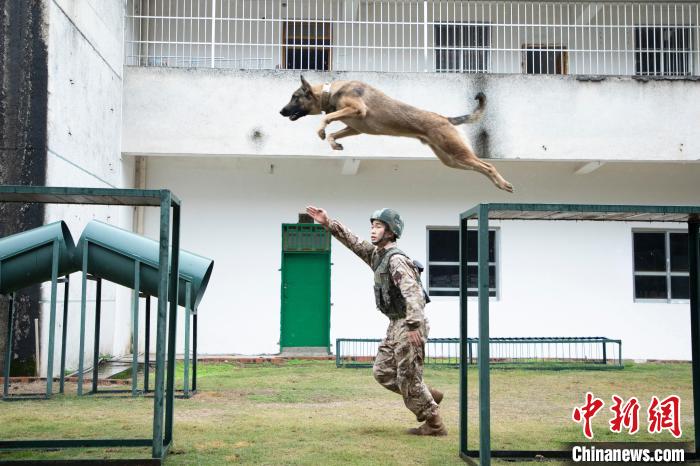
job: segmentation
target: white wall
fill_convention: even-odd
[[[484,176],[447,169],[435,161],[363,161],[356,176],[341,175],[341,161],[279,158],[256,159],[152,157],[148,159],[148,188],[170,187],[182,200],[182,247],[216,260],[212,278],[200,308],[200,353],[276,353],[280,327],[280,223],[293,222],[308,203],[323,207],[361,236],[367,236],[368,216],[378,207],[391,206],[401,211],[407,226],[399,247],[417,259],[426,263],[426,226],[457,226],[458,214],[480,202],[547,202],[684,204],[698,203],[700,164],[671,163],[610,163],[588,175],[574,175],[578,164],[559,162],[496,162],[500,171],[517,186],[515,196],[495,190]],[[604,336],[623,339],[623,356],[634,358],[690,358],[689,304],[633,303],[632,290],[631,229],[653,224],[570,222],[492,222],[500,228],[500,299],[491,305],[491,331],[493,336]],[[387,321],[373,306],[371,271],[335,240],[332,246],[332,310],[331,337],[381,337]],[[453,297],[440,297],[427,307],[434,337],[458,336],[458,299]],[[157,236],[158,212],[147,212],[147,235]],[[470,335],[475,335],[476,315],[470,315]]]
[[[53,0],[48,2],[49,76],[47,186],[106,187],[133,187],[133,163],[126,158],[122,159],[120,150],[122,121],[123,59],[123,1],[75,0]],[[129,352],[129,292],[105,282],[102,293],[102,325],[100,353],[119,355]],[[76,243],[88,221],[96,218],[128,229],[132,225],[132,208],[111,206],[47,205],[45,222],[66,220]],[[77,368],[79,348],[81,273],[71,275],[68,329],[67,369]],[[46,368],[49,316],[50,283],[43,287],[41,373],[45,376]],[[92,365],[92,345],[94,314],[94,282],[88,282],[86,365]],[[59,304],[57,312],[57,341],[54,366],[56,376],[59,370],[60,338],[62,326],[62,287],[59,287]]]
[[[366,73],[305,73],[310,82],[351,79],[366,81],[391,96],[419,107],[446,115],[459,115],[471,112],[475,106],[473,98],[479,90],[490,100],[482,123],[463,127],[478,150],[479,133],[488,133],[489,153],[492,158],[542,160],[700,160],[700,135],[693,122],[700,120],[700,85],[695,81],[664,81],[642,82],[629,78],[609,78],[602,82],[580,81],[572,77],[512,75],[398,74]],[[311,115],[292,123],[278,113],[299,85],[299,73],[288,71],[257,71],[197,70],[127,67],[125,71],[125,95],[122,152],[134,155],[230,155],[289,156],[434,159],[434,155],[427,147],[407,138],[361,135],[343,139],[344,151],[334,151],[315,134],[321,117]],[[338,122],[330,126],[329,133],[344,126]]]

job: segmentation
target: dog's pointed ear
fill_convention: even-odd
[[[310,92],[311,90],[311,85],[307,82],[303,76],[302,74],[301,77],[302,88],[306,91]]]

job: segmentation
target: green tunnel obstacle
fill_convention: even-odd
[[[130,288],[134,285],[136,263],[140,266],[139,291],[151,296],[157,296],[158,282],[159,247],[158,242],[131,232],[93,219],[85,228],[77,246],[75,256],[76,270],[80,270],[87,247],[87,273]],[[197,308],[207,287],[213,268],[214,261],[184,250],[180,250],[179,271],[180,278],[178,302],[180,306],[186,307],[186,282],[191,284],[191,294],[189,305],[192,310]]]
[[[62,337],[60,391],[63,394],[66,344],[66,324],[69,282],[68,275],[78,270],[73,259],[75,247],[73,239],[65,222],[59,221],[0,239],[0,294],[10,295],[3,379],[3,399],[10,399],[9,392],[10,367],[12,362],[13,331],[15,314],[15,292],[26,287],[48,281],[52,281],[49,323],[49,333],[47,368],[47,381],[45,397],[52,396],[53,370],[53,359],[55,340],[56,302],[57,286],[60,276],[64,276],[64,316]],[[32,393],[21,397],[34,397],[42,394]]]
[[[66,224],[62,220],[27,231],[0,238],[0,294],[8,294],[29,286],[51,280],[52,276],[52,260],[55,246],[58,250],[57,275],[63,276],[79,270],[73,261],[74,241]]]
[[[81,320],[78,394],[82,395],[84,368],[86,281],[88,277],[98,282],[98,290],[102,279],[116,283],[132,289],[132,395],[138,395],[137,378],[138,358],[139,297],[146,297],[146,335],[144,393],[148,390],[150,298],[158,294],[159,243],[155,241],[105,223],[93,220],[86,227],[79,241],[74,257],[75,265],[83,271],[83,293],[81,303]],[[184,397],[188,397],[190,393],[196,391],[196,358],[197,308],[207,287],[213,268],[213,260],[180,249],[179,271],[178,304],[185,307]],[[100,304],[98,299],[96,305],[94,357],[95,361],[98,354]],[[194,325],[192,387],[189,382],[190,342],[190,325]],[[97,366],[93,364],[92,394],[97,392]]]

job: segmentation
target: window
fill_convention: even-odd
[[[459,229],[434,229],[428,228],[428,291],[430,296],[459,296]],[[467,296],[477,296],[477,230],[469,230],[467,240],[469,244],[475,246],[468,249],[467,266]],[[489,296],[497,297],[496,230],[489,230]]]
[[[646,300],[689,300],[688,233],[672,232],[653,232],[639,231],[633,233],[634,263],[634,293],[635,299]]]
[[[476,25],[465,24],[461,25],[435,25],[436,71],[441,72],[457,72],[470,73],[487,72],[489,64],[488,55],[490,43],[490,25]]]
[[[330,71],[331,55],[331,24],[320,22],[298,22],[286,22],[283,27],[284,40],[284,61],[283,65],[285,69],[318,70]]]
[[[557,74],[561,75],[568,74],[568,53],[563,45],[530,45],[524,47],[525,53],[524,70],[526,74]]]
[[[640,75],[679,76],[690,75],[690,57],[691,45],[689,28],[673,27],[635,27],[635,74]]]

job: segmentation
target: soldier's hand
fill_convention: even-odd
[[[424,343],[419,330],[411,330],[406,333],[411,344],[417,348],[421,348],[423,344]]]
[[[307,206],[306,211],[315,221],[324,226],[328,226],[330,219],[327,213],[324,209],[313,206]]]

